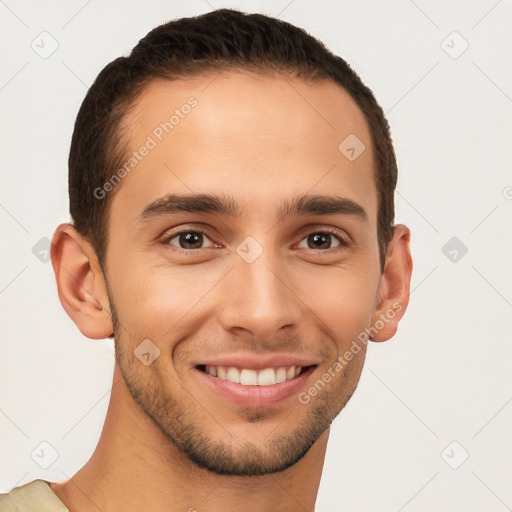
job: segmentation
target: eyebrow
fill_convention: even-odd
[[[154,201],[145,207],[139,217],[139,223],[158,216],[184,212],[193,213],[200,213],[217,214],[232,218],[239,217],[243,209],[235,198],[228,195],[194,194],[181,195],[175,194],[169,194]],[[314,195],[303,195],[282,201],[276,215],[276,221],[281,221],[290,216],[311,215],[332,215],[339,214],[359,217],[363,221],[368,222],[368,216],[364,208],[359,204],[347,198],[336,196]]]

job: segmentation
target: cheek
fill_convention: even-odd
[[[317,272],[309,272],[307,280],[303,286],[299,296],[303,298],[304,302],[322,322],[324,329],[328,329],[328,333],[337,343],[339,352],[344,351],[359,334],[370,325],[372,316],[376,291],[378,283],[376,278],[366,273],[345,269],[332,273],[320,268]]]
[[[134,261],[125,260],[122,267],[118,267],[109,279],[109,290],[115,305],[121,324],[131,333],[157,339],[163,336],[168,336],[170,330],[176,327],[181,329],[183,320],[190,320],[209,303],[208,297],[210,291],[214,291],[226,270],[220,268],[216,269],[206,266],[172,266],[166,263],[153,267],[144,266]]]
[[[129,257],[112,257],[111,261],[120,262],[109,266],[109,291],[114,302],[121,325],[136,339],[141,337],[158,340],[168,339],[170,331],[177,338],[186,333],[187,324],[202,319],[229,303],[232,294],[228,287],[235,286],[244,288],[244,281],[235,280],[234,274],[226,275],[232,266],[230,261],[192,265],[178,265],[160,261],[156,263],[143,254],[132,251]],[[366,327],[370,325],[378,282],[378,274],[372,271],[370,256],[362,255],[355,264],[346,263],[337,267],[300,262],[286,269],[284,280],[293,292],[288,300],[295,301],[304,314],[299,322],[310,322],[335,341],[340,352]],[[236,309],[236,304],[230,304]]]

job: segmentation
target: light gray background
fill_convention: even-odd
[[[89,459],[99,438],[108,403],[113,366],[112,342],[85,339],[59,305],[51,263],[44,263],[44,252],[31,250],[44,236],[50,238],[57,224],[68,221],[67,184],[67,155],[75,116],[88,87],[106,63],[131,49],[151,28],[170,19],[228,6],[274,15],[305,28],[354,66],[388,113],[401,172],[397,193],[397,221],[411,227],[414,263],[411,302],[394,340],[370,346],[358,391],[334,423],[317,504],[317,510],[368,511],[503,511],[512,507],[512,388],[511,384],[512,234],[512,142],[511,1],[304,1],[98,1],[45,2],[0,0],[0,41],[3,49],[0,84],[1,136],[0,224],[1,228],[0,305],[2,332],[0,367],[0,492],[37,478],[65,481]],[[59,455],[47,470],[35,462],[51,462],[52,449],[39,443],[48,442]],[[54,38],[58,49],[44,60],[39,53],[51,50]],[[455,236],[460,247],[442,248]],[[462,256],[461,242],[468,248]]]

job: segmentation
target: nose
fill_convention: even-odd
[[[297,329],[301,316],[301,300],[293,291],[293,283],[289,272],[273,258],[268,257],[265,250],[254,262],[248,263],[241,258],[237,259],[234,267],[223,282],[223,292],[225,296],[219,313],[222,326],[226,331],[236,335],[247,335],[257,342],[263,342],[278,335],[283,335],[283,331],[287,330],[290,334]]]

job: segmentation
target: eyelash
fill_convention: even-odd
[[[206,236],[213,242],[213,236],[206,228],[186,229],[175,232],[160,240],[163,245],[167,245],[179,252],[186,252],[188,253],[202,249],[209,249],[214,247],[210,247],[195,249],[185,249],[170,244],[169,242],[173,239],[182,234],[191,233],[201,234]],[[339,241],[340,245],[336,247],[332,247],[328,249],[318,249],[319,252],[327,252],[332,249],[339,250],[343,249],[349,246],[350,244],[348,237],[337,230],[326,228],[327,229],[315,230],[310,232],[303,237],[300,241],[301,242],[306,238],[314,234],[327,234],[332,236]],[[315,251],[315,249],[311,249],[309,250]]]

